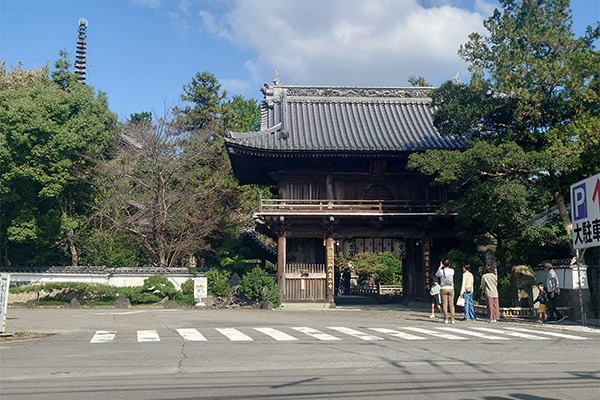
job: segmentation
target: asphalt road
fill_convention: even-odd
[[[600,330],[576,326],[502,322],[493,325],[483,321],[461,322],[447,326],[439,319],[429,319],[426,311],[406,308],[374,306],[359,308],[348,307],[326,310],[265,310],[37,309],[8,309],[7,330],[49,333],[53,335],[39,339],[0,343],[0,399],[403,399],[596,399],[600,392]]]

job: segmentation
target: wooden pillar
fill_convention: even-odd
[[[334,239],[328,235],[325,240],[326,250],[326,300],[329,304],[334,302],[335,279],[334,274],[334,261],[335,251],[334,247],[335,243]]]
[[[286,298],[285,283],[285,276],[286,254],[286,238],[283,232],[278,235],[277,262],[277,275],[278,291],[283,302]]]
[[[325,182],[326,190],[326,195],[328,200],[332,200],[334,199],[334,195],[333,180],[331,175],[327,175],[326,178]]]
[[[422,237],[423,265],[423,279],[422,290],[427,294],[431,286],[430,272],[430,268],[431,260],[430,237],[424,234]]]

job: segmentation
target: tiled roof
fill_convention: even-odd
[[[103,266],[40,266],[30,267],[32,266],[10,267],[5,266],[0,268],[0,272],[13,273],[37,273],[60,274],[74,274],[97,275],[146,275],[150,273],[164,275],[187,275],[191,273],[188,268],[174,268],[130,267],[114,268]]]
[[[432,89],[419,87],[344,87],[322,86],[287,86],[276,84],[263,87],[265,98],[262,104],[261,132],[251,133],[230,132],[225,139],[230,152],[247,151],[251,152],[265,151],[271,154],[294,152],[324,152],[328,153],[349,152],[397,152],[433,149],[458,149],[462,147],[462,141],[440,135],[433,125],[429,94]]]

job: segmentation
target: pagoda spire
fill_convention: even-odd
[[[88,22],[85,18],[80,18],[79,21],[78,39],[77,43],[75,67],[75,72],[79,77],[80,82],[85,83],[86,77],[86,34]]]

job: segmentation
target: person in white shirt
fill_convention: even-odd
[[[448,312],[448,308],[450,308],[450,321],[453,325],[455,322],[455,314],[454,297],[455,293],[454,288],[454,270],[450,266],[450,262],[446,259],[440,261],[440,265],[435,275],[440,279],[442,303],[442,307],[444,315],[444,323],[449,323]]]

